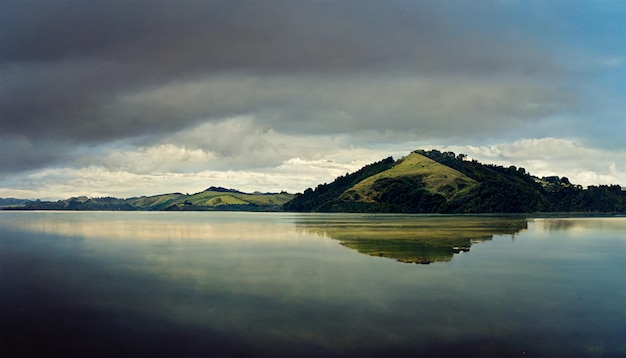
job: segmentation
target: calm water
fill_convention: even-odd
[[[626,356],[626,218],[527,219],[517,218],[379,215],[329,215],[272,213],[0,212],[0,356],[392,356]],[[450,247],[436,247],[443,240],[470,251],[454,253]],[[416,262],[428,259],[431,264],[400,263],[398,259]]]

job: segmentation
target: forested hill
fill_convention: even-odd
[[[448,152],[418,150],[397,161],[390,158],[369,165],[354,173],[337,178],[334,182],[317,186],[316,190],[308,189],[283,206],[285,210],[294,211],[338,212],[387,212],[410,213],[518,213],[541,212],[626,212],[626,194],[619,185],[607,185],[591,186],[586,189],[571,183],[567,178],[552,177],[536,178],[521,168],[482,164],[474,160],[468,161],[465,155]]]

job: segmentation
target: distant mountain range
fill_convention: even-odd
[[[215,210],[261,211],[393,213],[520,213],[543,212],[577,212],[626,213],[626,192],[618,185],[599,185],[586,188],[570,183],[567,178],[554,176],[539,178],[531,175],[521,168],[482,164],[474,160],[467,160],[465,155],[448,152],[416,150],[398,161],[390,157],[368,165],[353,173],[338,177],[332,183],[319,185],[294,195],[285,192],[277,193],[246,193],[233,189],[214,187],[192,195],[176,193],[121,199],[109,197],[99,198],[77,197],[56,201],[26,201],[18,199],[0,199],[0,207],[15,210],[148,210],[182,211]]]

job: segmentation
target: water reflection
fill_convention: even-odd
[[[527,229],[514,241],[495,238],[457,260],[425,270],[387,260],[371,259],[339,246],[340,242],[357,246],[370,244],[387,258],[399,249],[394,244],[404,244],[398,258],[413,250],[412,258],[422,257],[420,245],[431,250],[441,244],[448,261],[454,254],[449,247],[469,245],[500,235],[516,235],[526,228],[526,220],[520,217],[255,213],[25,213],[0,212],[0,356],[122,357],[247,356],[263,357],[468,356],[496,357],[509,356],[626,356],[624,312],[625,233],[626,219],[591,219],[570,230],[545,232],[544,227],[565,227],[549,219],[530,219]]]
[[[622,217],[606,217],[602,218],[596,217],[590,218],[584,217],[586,218],[541,218],[533,219],[533,223],[538,230],[545,231],[561,231],[582,229],[586,230],[590,229],[613,230],[623,231],[626,230],[626,220]]]
[[[170,213],[133,213],[133,220],[128,219],[128,215],[108,212],[87,213],[79,212],[52,212],[39,215],[32,215],[26,220],[19,220],[24,213],[16,213],[11,221],[4,221],[3,225],[21,230],[48,234],[53,233],[67,237],[86,238],[97,238],[111,240],[181,241],[208,241],[219,242],[224,240],[251,241],[284,241],[292,238],[292,227],[286,222],[282,223],[270,220],[262,214],[246,216],[245,225],[239,220],[232,220],[236,215],[225,215],[221,213],[212,213],[204,216],[192,215],[183,216]]]
[[[472,244],[491,239],[495,235],[514,235],[527,228],[527,219],[522,217],[508,216],[499,217],[489,216],[418,216],[396,215],[381,215],[379,216],[351,216],[305,217],[296,221],[296,228],[304,232],[339,240],[342,245],[356,250],[364,254],[395,259],[401,262],[427,264],[434,262],[450,261],[456,253],[469,251]]]

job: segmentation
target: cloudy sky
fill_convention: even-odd
[[[237,1],[101,0],[89,1],[1,0],[0,9],[0,197],[59,199],[77,195],[126,197],[178,191],[194,193],[213,185],[248,191],[302,191],[391,155],[398,158],[417,148],[451,150],[488,163],[522,166],[536,176],[559,175],[581,185],[616,183],[626,187],[626,2],[619,0],[368,1],[334,0]]]

